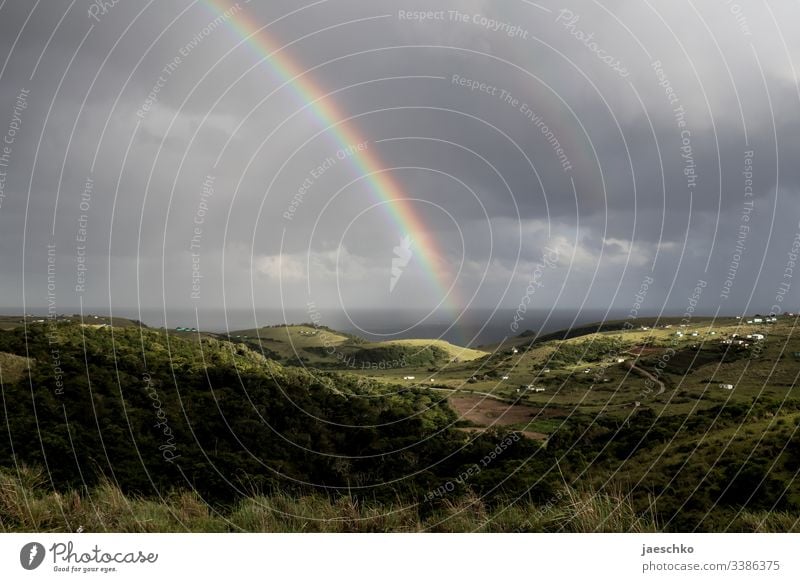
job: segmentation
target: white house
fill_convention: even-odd
[[[503,377],[502,375],[502,380],[508,380],[509,378],[509,376],[505,375]]]
[[[765,336],[762,334],[752,334],[752,338],[756,340],[761,340],[765,339]]]
[[[518,349],[516,348],[512,348],[511,351],[512,354],[516,354],[518,353]]]
[[[415,376],[404,376],[403,379],[406,380],[414,380],[415,378]]]
[[[543,392],[545,392],[546,389],[542,387],[536,387],[538,388],[534,388],[534,392],[538,393]]]
[[[621,363],[625,362],[625,358],[617,358],[616,361],[617,363]]]
[[[720,388],[728,390],[733,390],[734,386],[733,384],[721,383],[719,385]]]

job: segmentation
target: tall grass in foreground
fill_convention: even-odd
[[[792,514],[784,512],[748,511],[743,511],[735,522],[740,526],[735,531],[762,533],[800,533],[800,517],[796,514]]]
[[[590,491],[565,487],[555,502],[542,506],[526,503],[491,510],[476,496],[467,496],[444,501],[437,509],[423,513],[418,505],[368,503],[345,495],[334,500],[319,495],[295,496],[280,493],[246,498],[225,511],[216,511],[192,492],[173,493],[162,499],[148,499],[125,495],[113,484],[105,482],[83,494],[76,491],[61,493],[49,491],[41,471],[23,467],[18,473],[0,470],[0,532],[236,532],[468,532],[472,531],[493,532],[589,532],[594,531],[627,532],[657,531],[656,522],[652,516],[638,516],[620,494],[595,494]]]

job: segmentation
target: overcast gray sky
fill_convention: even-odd
[[[533,307],[632,309],[642,282],[653,278],[642,309],[682,314],[699,279],[706,282],[697,308],[703,312],[768,311],[782,292],[786,310],[799,309],[800,271],[789,264],[800,221],[800,87],[800,4],[787,1],[647,1],[535,3],[522,0],[423,2],[418,1],[216,2],[112,2],[6,0],[0,9],[0,132],[6,140],[0,155],[0,306],[6,311],[47,306],[49,291],[60,311],[71,311],[81,302],[90,309],[161,308],[302,308],[311,300],[322,309],[415,308],[450,316],[469,307],[516,307],[523,299]],[[393,181],[396,191],[377,193],[371,172]],[[358,138],[367,152],[337,152]],[[557,252],[558,262],[535,270],[547,252]],[[408,235],[410,255],[403,255],[401,240]],[[48,260],[55,269],[48,292]]]

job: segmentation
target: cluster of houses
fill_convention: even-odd
[[[177,327],[176,326],[175,331],[180,332],[198,332],[197,328],[191,327]]]
[[[298,333],[301,335],[306,336],[315,336],[318,334],[318,330],[310,331],[302,330]]]
[[[777,322],[777,318],[773,316],[765,317],[764,318],[758,317],[748,320],[747,319],[747,324],[773,323]]]
[[[743,347],[749,347],[751,343],[764,340],[766,335],[758,333],[751,333],[743,337],[736,333],[719,342],[728,345],[735,345]],[[687,337],[699,337],[702,333],[698,331],[687,331],[688,324],[680,324],[676,326],[682,329],[675,332],[675,336],[680,338]],[[745,320],[747,324],[767,324],[777,322],[777,316],[759,316]],[[522,384],[516,392],[527,391],[537,393],[545,392],[547,388],[536,386],[532,384]],[[720,383],[719,388],[727,390],[733,390],[735,385],[726,383]],[[613,360],[617,363],[624,363],[626,358],[616,356]],[[509,352],[512,355],[520,353],[518,347],[512,347]],[[714,336],[718,335],[716,331],[709,331],[702,335]],[[673,327],[670,323],[659,327],[669,329]],[[646,331],[651,328],[647,326],[640,326],[641,330]],[[548,373],[550,368],[543,368],[540,373]],[[794,357],[800,360],[800,352],[795,352]],[[795,313],[785,312],[785,316],[795,316]],[[591,368],[587,368],[582,371],[587,374],[591,372]],[[503,375],[501,380],[509,380],[509,375]],[[736,319],[743,319],[737,315]],[[412,376],[405,379],[413,379]],[[604,381],[608,381],[607,377]]]
[[[749,347],[750,343],[757,341],[765,340],[765,336],[763,334],[755,333],[753,334],[748,334],[743,338],[738,334],[732,334],[731,337],[723,340],[722,339],[720,343],[727,345],[736,345],[744,347]]]
[[[755,317],[745,322],[752,325],[773,323],[777,322],[777,317],[772,316],[766,317]],[[730,339],[726,339],[719,342],[724,344],[745,346],[750,345],[743,339],[736,339],[740,338],[739,334],[732,334]],[[762,334],[755,333],[746,335],[746,340],[757,341],[762,340],[766,337]],[[688,336],[684,331],[676,331],[675,336],[680,338]],[[698,337],[700,333],[695,331],[688,334],[689,337]],[[707,335],[713,336],[718,334],[714,331],[709,331]],[[683,323],[680,327],[687,327]],[[670,328],[670,325],[666,325],[665,328]],[[736,319],[742,319],[738,315]]]

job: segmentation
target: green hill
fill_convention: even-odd
[[[231,332],[223,337],[231,341],[243,343],[271,358],[289,365],[304,365],[312,367],[337,368],[356,368],[377,370],[437,366],[453,361],[468,361],[485,356],[486,352],[453,345],[443,340],[417,340],[413,339],[370,342],[357,336],[310,324],[265,327]]]
[[[450,476],[482,450],[496,446],[497,435],[466,444],[464,434],[452,428],[457,417],[436,394],[417,389],[389,390],[356,376],[332,372],[313,374],[301,368],[282,366],[241,344],[205,338],[198,342],[169,336],[163,332],[130,328],[88,328],[64,322],[57,327],[57,341],[42,327],[0,332],[0,353],[29,355],[32,389],[25,377],[4,384],[4,425],[8,424],[10,436],[0,439],[0,459],[43,467],[58,488],[80,487],[107,479],[119,485],[125,493],[152,495],[176,488],[193,489],[214,503],[262,491],[335,491],[367,486],[370,496],[394,498],[400,490],[417,495]],[[532,445],[514,444],[525,457]]]

